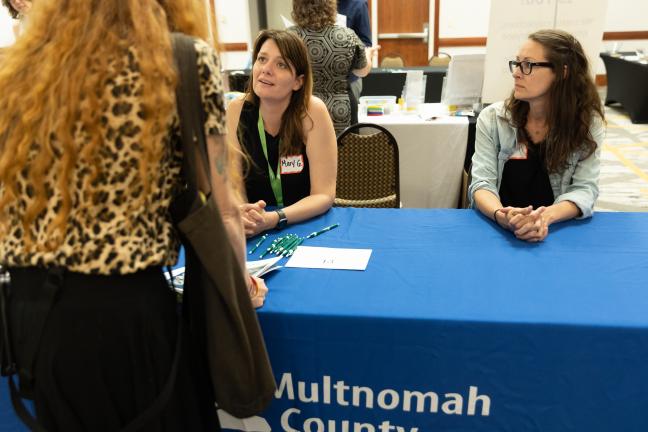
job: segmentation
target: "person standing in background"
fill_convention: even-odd
[[[337,10],[339,14],[346,16],[346,26],[354,31],[367,48],[372,46],[370,23],[369,12],[367,0],[338,0],[337,6]],[[348,77],[349,85],[349,95],[351,106],[351,124],[357,123],[358,119],[357,107],[362,90],[362,78],[351,73]]]
[[[366,76],[371,70],[370,60],[376,48],[366,48],[357,35],[350,29],[336,24],[336,0],[293,0],[293,9],[292,16],[297,26],[287,29],[296,33],[306,44],[313,69],[314,84],[313,93],[325,102],[334,124],[336,134],[339,134],[351,124],[351,104],[349,98],[347,77],[350,73],[360,77]]]

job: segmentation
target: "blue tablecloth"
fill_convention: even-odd
[[[340,227],[310,241],[309,245],[374,249],[366,272],[298,269],[283,269],[268,277],[270,295],[259,315],[280,389],[273,404],[264,415],[274,430],[345,431],[641,431],[648,431],[648,214],[598,213],[591,220],[566,222],[553,227],[547,240],[539,245],[521,242],[472,210],[386,210],[334,209],[322,217],[287,230],[302,235],[339,221]]]
[[[519,241],[472,210],[385,210],[336,208],[310,222],[288,227],[285,231],[304,235],[338,221],[340,227],[308,241],[304,245],[374,249],[366,272],[283,268],[266,276],[270,294],[259,315],[280,390],[264,417],[275,431],[335,432],[512,431],[648,431],[648,213],[597,213],[593,219],[556,224],[545,242],[533,245]],[[1,431],[23,430],[12,427],[4,379],[0,391]]]

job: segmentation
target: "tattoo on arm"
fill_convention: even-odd
[[[219,148],[216,155],[215,166],[217,174],[225,181],[227,181],[227,152],[226,143],[219,143]]]

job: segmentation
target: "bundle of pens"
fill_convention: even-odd
[[[368,106],[367,107],[367,116],[379,116],[384,115],[385,111],[384,112],[384,107],[380,105],[370,105]]]
[[[286,234],[285,236],[281,236],[275,239],[271,244],[258,258],[262,258],[269,253],[271,253],[277,256],[288,257],[292,256],[298,246],[302,244],[304,240],[312,238],[339,226],[337,222],[336,224],[331,225],[310,234],[305,237],[300,237],[296,234]],[[269,234],[264,234],[249,252],[250,255],[254,253],[257,249],[267,238]]]

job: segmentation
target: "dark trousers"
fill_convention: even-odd
[[[148,407],[159,394],[167,381],[175,353],[179,315],[176,294],[169,289],[160,268],[152,268],[129,275],[103,276],[64,272],[56,297],[47,315],[33,370],[33,395],[37,419],[49,431],[118,431]],[[219,430],[208,374],[190,354],[193,341],[184,333],[180,360],[174,391],[162,414],[147,425],[144,431]],[[29,319],[44,307],[42,289],[47,273],[43,268],[11,269],[11,296],[9,302],[10,330],[16,353],[34,332]]]

